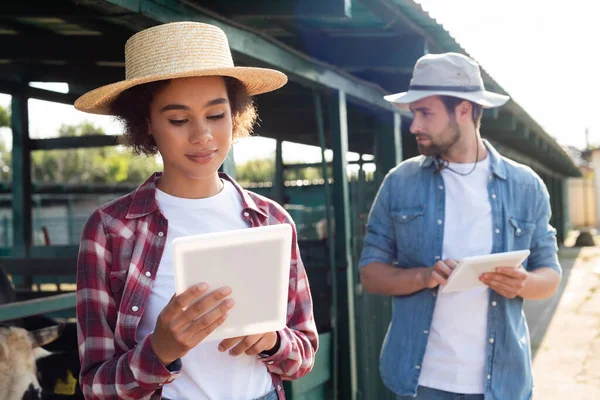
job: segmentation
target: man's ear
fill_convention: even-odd
[[[472,105],[469,101],[464,100],[457,106],[455,110],[457,119],[462,120],[471,120],[472,112],[473,112]]]

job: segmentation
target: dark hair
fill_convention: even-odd
[[[148,121],[150,117],[150,106],[155,94],[169,84],[171,80],[162,80],[134,86],[120,94],[111,105],[111,112],[123,125],[125,130],[121,138],[121,143],[130,146],[134,152],[138,154],[153,155],[157,153],[158,149],[152,135],[148,135]],[[257,117],[256,108],[245,86],[239,80],[229,77],[224,77],[232,115],[233,140],[251,135]]]
[[[483,107],[476,103],[460,98],[451,96],[447,96],[441,95],[439,97],[443,103],[447,111],[450,115],[454,115],[455,108],[464,101],[466,101],[470,103],[472,107],[472,119],[477,129],[481,128],[481,120],[483,113]]]

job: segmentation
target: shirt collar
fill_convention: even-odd
[[[133,197],[126,216],[127,219],[134,219],[143,217],[152,213],[159,209],[156,199],[156,193],[157,183],[162,175],[162,172],[156,172],[151,176],[141,185],[134,192]],[[266,218],[268,217],[266,211],[258,206],[253,198],[232,178],[223,172],[219,172],[219,177],[224,180],[230,181],[240,195],[242,200],[242,205],[244,210],[250,210]]]
[[[502,157],[489,142],[485,139],[482,140],[488,151],[488,155],[490,158],[490,168],[492,173],[498,177],[504,180],[506,179],[506,168],[503,162]],[[433,166],[437,169],[439,169],[440,165],[439,161],[436,157],[430,156],[425,157],[423,155],[420,165],[421,168],[428,168]]]

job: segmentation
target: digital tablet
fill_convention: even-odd
[[[187,236],[174,239],[172,243],[176,294],[180,294],[190,287],[203,282],[210,286],[207,294],[223,286],[229,286],[232,290],[230,297],[235,300],[235,306],[229,311],[227,320],[204,340],[217,340],[281,330],[286,326],[288,292],[292,239],[292,227],[288,224],[274,225],[215,233]]]
[[[468,257],[460,261],[455,269],[451,274],[446,285],[441,285],[441,292],[445,293],[486,286],[479,278],[483,273],[494,272],[497,267],[518,267],[530,255],[530,250],[517,251],[491,254],[487,255]]]

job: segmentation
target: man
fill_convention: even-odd
[[[541,299],[553,296],[560,282],[561,270],[557,257],[556,231],[549,225],[550,214],[549,194],[542,180],[529,168],[501,156],[489,143],[481,138],[479,131],[482,109],[501,106],[509,100],[507,96],[491,93],[485,90],[478,65],[468,57],[454,53],[425,55],[416,63],[408,92],[387,96],[386,100],[413,112],[414,118],[410,130],[415,135],[421,155],[403,162],[386,175],[371,210],[360,264],[361,282],[368,292],[393,296],[393,317],[381,351],[380,370],[384,383],[402,399],[453,400],[526,400],[532,397],[531,357],[528,328],[522,312],[524,299]],[[468,256],[529,249],[532,253],[519,268],[502,267],[480,277],[483,286],[447,294],[437,290],[445,283],[460,259]]]

